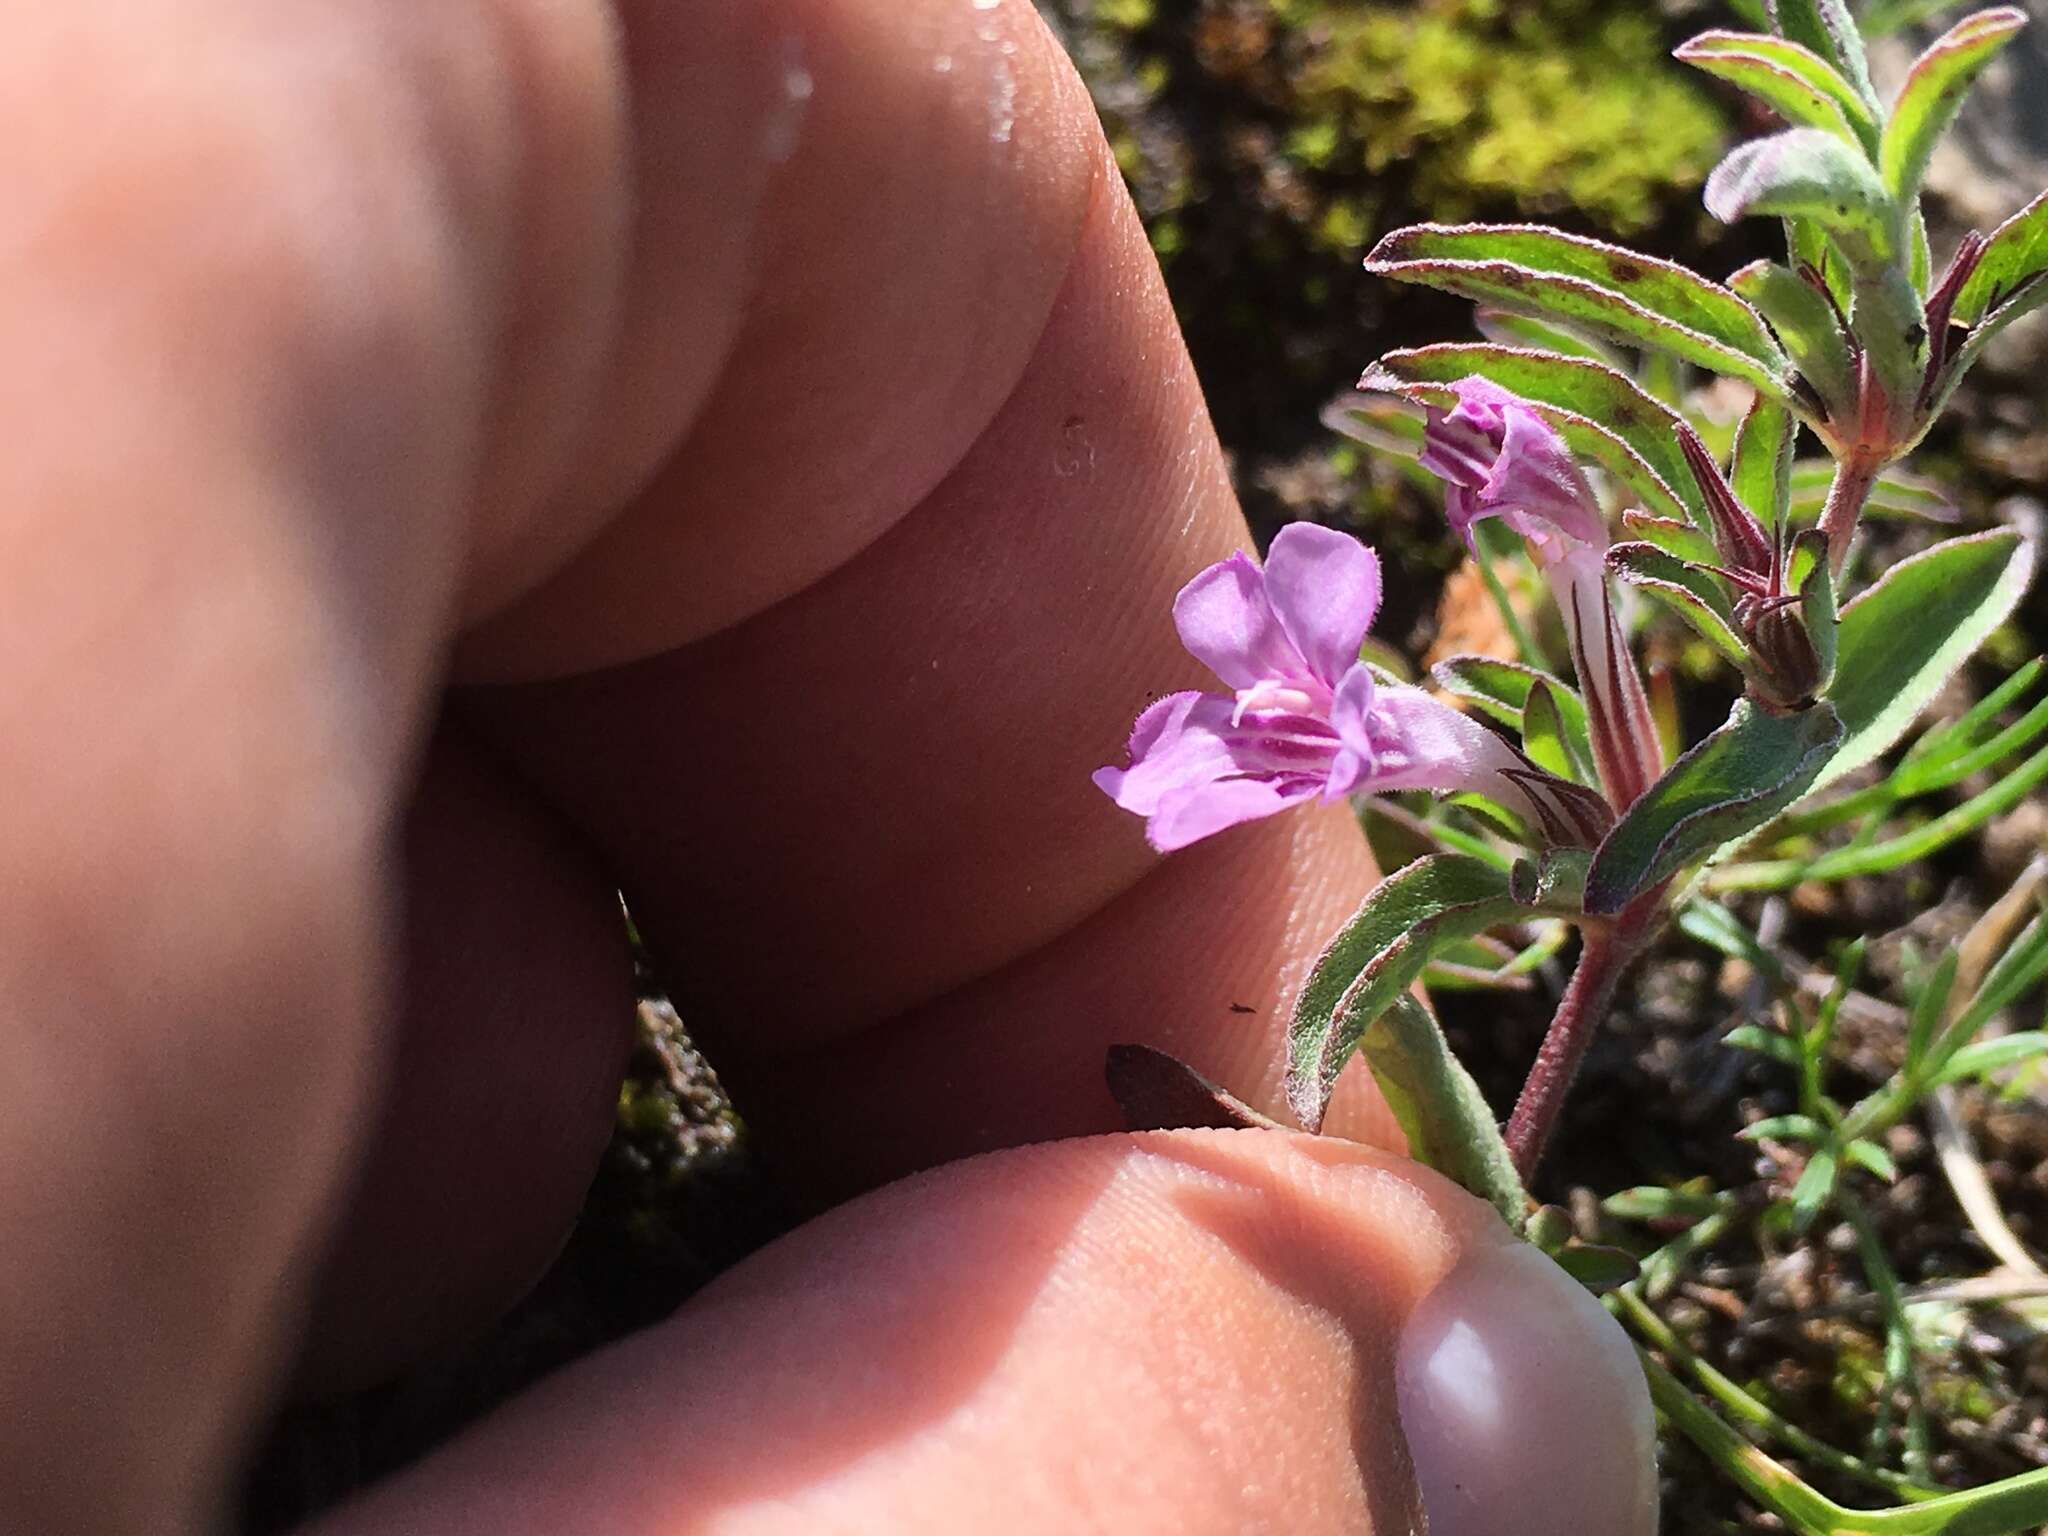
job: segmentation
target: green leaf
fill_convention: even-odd
[[[1564,324],[1482,305],[1474,313],[1474,324],[1484,339],[1501,345],[1525,348],[1583,358],[1619,368],[1623,366],[1623,359],[1615,349]]]
[[[1810,50],[1837,70],[1873,114],[1879,111],[1881,105],[1870,76],[1862,34],[1845,0],[1769,0],[1769,11],[1774,28],[1781,36]]]
[[[1799,1051],[1796,1042],[1780,1032],[1752,1024],[1744,1024],[1730,1030],[1722,1039],[1722,1044],[1728,1047],[1747,1051],[1764,1056],[1783,1065],[1796,1066],[1799,1061]]]
[[[1540,767],[1556,777],[1591,785],[1597,781],[1582,704],[1575,733],[1564,714],[1559,692],[1548,682],[1536,681],[1526,696],[1521,723],[1522,743],[1525,754]]]
[[[1609,546],[1606,556],[1608,568],[1617,578],[1647,592],[1667,606],[1711,644],[1730,663],[1740,668],[1748,661],[1746,648],[1735,628],[1732,611],[1714,576],[1648,542],[1626,541]]]
[[[1979,985],[1969,1006],[1955,1024],[1957,1033],[1967,1039],[2048,975],[2048,914],[2036,916],[2022,933],[2003,951]]]
[[[1796,423],[1790,411],[1775,401],[1758,394],[1738,429],[1731,466],[1730,485],[1740,499],[1767,530],[1784,525],[1789,515],[1790,481]]]
[[[1836,679],[1829,696],[1846,734],[1813,787],[1819,788],[1878,756],[1902,735],[1950,677],[2017,605],[2031,578],[2035,553],[2032,541],[2008,528],[1943,542],[1895,566],[1841,611]]]
[[[1761,318],[1735,293],[1678,265],[1601,242],[1537,226],[1418,225],[1386,235],[1365,261],[1367,271],[1399,280],[1425,284],[1516,312],[1564,321],[1620,343],[1657,349],[1779,395],[1784,392],[1789,363]]]
[[[1939,1085],[1987,1076],[1991,1073],[2035,1059],[2048,1053],[2048,1032],[2026,1031],[1968,1045],[1954,1055],[1935,1077],[1934,1084]]]
[[[1881,474],[1866,503],[1866,515],[1916,519],[1937,524],[1952,525],[1961,521],[1961,512],[1955,501],[1939,484],[1927,479],[1894,470]],[[1831,460],[1799,460],[1794,463],[1791,479],[1791,504],[1794,521],[1812,521],[1821,511],[1837,468]]]
[[[1945,1013],[1955,983],[1959,961],[1957,951],[1951,948],[1944,950],[1933,972],[1915,992],[1909,1014],[1904,1057],[1906,1068],[1910,1072],[1922,1063]]]
[[[1586,728],[1585,707],[1577,694],[1553,674],[1521,663],[1470,654],[1458,654],[1438,662],[1431,670],[1432,678],[1448,692],[1472,702],[1491,717],[1520,731],[1523,710],[1532,687],[1540,683],[1549,687],[1558,706],[1582,733]]]
[[[1826,555],[1825,537],[1817,530],[1807,530],[1794,543],[1795,559],[1799,553],[1810,551],[1810,564],[1796,585],[1801,601],[1801,621],[1818,663],[1818,677],[1814,685],[1816,693],[1824,694],[1831,684],[1837,670],[1839,651],[1839,617],[1834,596],[1832,575]]]
[[[1716,1193],[1692,1189],[1673,1189],[1660,1186],[1639,1186],[1617,1192],[1600,1201],[1604,1213],[1620,1219],[1642,1221],[1697,1220],[1719,1213],[1726,1207],[1726,1198]]]
[[[1529,1204],[1495,1118],[1475,1082],[1450,1050],[1433,1016],[1412,995],[1402,992],[1366,1031],[1358,1047],[1407,1141],[1410,1155],[1492,1205],[1512,1228],[1520,1228]]]
[[[1975,269],[1960,290],[1952,312],[1954,321],[1973,326],[2012,297],[2021,286],[2048,270],[2048,191],[2044,193],[1994,230]]]
[[[1752,303],[1775,328],[1794,367],[1833,410],[1843,410],[1855,395],[1855,373],[1834,307],[1820,290],[1781,262],[1753,262],[1729,278],[1729,286]]]
[[[1826,1140],[1828,1129],[1817,1120],[1805,1114],[1786,1114],[1755,1121],[1736,1132],[1737,1140],[1758,1141],[1769,1139],[1815,1143]]]
[[[1324,426],[1378,451],[1417,460],[1423,451],[1427,422],[1412,402],[1386,395],[1354,391],[1332,401],[1321,414]]]
[[[1913,64],[1883,131],[1880,164],[1886,188],[1901,207],[1914,198],[1936,143],[1949,127],[1978,74],[2027,22],[2024,11],[2005,5],[1968,16],[1928,47]]]
[[[1726,723],[1687,752],[1626,811],[1595,852],[1586,887],[1586,911],[1607,914],[1618,912],[1637,895],[1758,828],[1806,792],[1841,740],[1842,724],[1826,703],[1793,714],[1774,714],[1745,699],[1738,700]]]
[[[1623,1250],[1605,1245],[1574,1243],[1550,1255],[1555,1263],[1589,1291],[1598,1294],[1617,1289],[1634,1281],[1640,1273],[1640,1266],[1635,1258]]]
[[[1713,30],[1693,37],[1674,51],[1674,57],[1733,84],[1766,102],[1790,123],[1829,130],[1874,155],[1879,143],[1877,123],[1868,106],[1827,60],[1797,43],[1763,34]]]
[[[1890,260],[1898,248],[1897,215],[1884,183],[1864,155],[1832,134],[1817,129],[1797,128],[1740,145],[1726,156],[1709,177],[1705,193],[1706,206],[1716,218],[1731,224],[1746,216],[1770,214],[1811,220],[1837,234],[1853,237],[1879,260]]]
[[[1526,400],[1564,439],[1577,455],[1595,460],[1654,514],[1702,524],[1707,519],[1704,503],[1679,446],[1680,418],[1617,371],[1587,360],[1481,343],[1451,343],[1389,353],[1369,370],[1359,387],[1401,395],[1445,408],[1456,400],[1450,386],[1472,375],[1484,377]]]
[[[1832,1196],[1839,1171],[1839,1158],[1834,1148],[1822,1148],[1813,1154],[1795,1185],[1791,1197],[1792,1231],[1803,1235],[1814,1223]]]
[[[1297,1002],[1291,1027],[1287,1093],[1291,1108],[1305,1129],[1318,1130],[1337,1076],[1370,1025],[1417,978],[1438,946],[1506,922],[1537,916],[1569,917],[1576,913],[1585,866],[1584,853],[1548,855],[1529,902],[1516,901],[1509,874],[1475,857],[1437,854],[1419,859],[1379,882],[1317,960]]]
[[[2048,281],[2038,274],[2021,283],[2011,294],[1976,325],[1941,375],[1941,383],[1921,415],[1930,422],[1941,413],[1956,388],[1990,344],[2004,329],[2048,302]]]
[[[1896,1183],[1898,1176],[1897,1165],[1888,1152],[1877,1143],[1865,1138],[1856,1138],[1843,1147],[1843,1154],[1848,1160],[1887,1183]]]

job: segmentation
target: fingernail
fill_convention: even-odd
[[[1472,1250],[1416,1307],[1399,1342],[1396,1377],[1397,1400],[1431,1536],[1650,1536],[1658,1525],[1654,1419],[1643,1375],[1624,1333],[1594,1298],[1533,1246],[1515,1241]]]

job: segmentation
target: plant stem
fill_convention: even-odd
[[[1852,452],[1849,457],[1840,460],[1820,517],[1819,528],[1827,538],[1831,574],[1839,576],[1860,514],[1878,478],[1880,467],[1859,452]]]
[[[1790,1451],[1841,1476],[1870,1484],[1889,1494],[1915,1502],[1940,1496],[1945,1491],[1863,1462],[1815,1438],[1767,1406],[1695,1354],[1660,1315],[1641,1298],[1631,1284],[1609,1294],[1609,1309],[1622,1314],[1649,1343],[1670,1357],[1675,1367],[1690,1373],[1725,1412],[1780,1440]]]
[[[1538,1165],[1584,1054],[1608,1010],[1623,970],[1633,957],[1635,932],[1624,919],[1614,927],[1586,928],[1582,955],[1560,1001],[1503,1134],[1518,1175],[1527,1184]]]

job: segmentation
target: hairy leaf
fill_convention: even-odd
[[[1809,49],[1835,67],[1873,114],[1881,105],[1870,76],[1861,32],[1845,0],[1769,0],[1768,10],[1775,30],[1782,36]]]
[[[1853,365],[1834,307],[1822,293],[1782,264],[1759,261],[1732,274],[1728,286],[1755,306],[1775,329],[1796,371],[1811,384],[1824,403],[1839,411],[1853,400]]]
[[[1455,403],[1452,385],[1469,376],[1479,375],[1524,398],[1565,440],[1575,453],[1598,463],[1652,513],[1698,523],[1706,521],[1703,501],[1679,446],[1680,418],[1618,371],[1584,359],[1483,343],[1448,343],[1386,354],[1360,381],[1360,389],[1393,393],[1442,407]]]
[[[1733,614],[1725,594],[1711,575],[1651,543],[1629,541],[1610,546],[1606,556],[1609,570],[1618,578],[1649,593],[1677,613],[1731,663],[1741,668],[1747,661],[1747,650],[1735,628]]]
[[[1940,137],[1946,132],[1976,76],[2027,22],[2024,11],[2006,5],[1978,12],[1959,22],[1921,54],[1911,68],[1884,129],[1879,162],[1887,189],[1902,208],[1916,196],[1926,165]]]
[[[1826,129],[1873,154],[1879,145],[1878,125],[1868,105],[1826,59],[1797,43],[1765,34],[1712,30],[1693,37],[1673,52],[1676,58],[1735,85],[1769,104],[1790,123]]]
[[[1946,490],[1936,483],[1895,469],[1881,474],[1864,507],[1868,515],[1916,519],[1938,524],[1955,524],[1961,520],[1960,508]],[[1832,460],[1799,460],[1793,466],[1791,480],[1791,504],[1794,521],[1811,521],[1822,509],[1837,469]]]
[[[1618,351],[1601,341],[1567,324],[1481,305],[1474,313],[1474,324],[1484,339],[1501,345],[1534,349],[1583,358],[1620,368],[1624,362]]]
[[[1305,1129],[1318,1130],[1337,1076],[1367,1029],[1418,976],[1438,947],[1510,920],[1575,914],[1586,862],[1583,852],[1549,854],[1529,901],[1519,901],[1509,874],[1482,860],[1464,855],[1434,855],[1419,859],[1382,880],[1319,957],[1297,1002],[1291,1027],[1287,1094],[1290,1106]]]
[[[1718,372],[1743,379],[1768,392],[1782,395],[1789,363],[1761,319],[1737,294],[1680,266],[1608,244],[1536,226],[1419,225],[1385,236],[1365,262],[1368,272],[1429,285],[1517,312],[1565,321],[1621,343],[1654,348]]]
[[[1324,426],[1376,450],[1410,459],[1418,459],[1424,448],[1426,425],[1421,412],[1412,402],[1387,395],[1353,391],[1332,401],[1320,416]]]
[[[1895,566],[1841,611],[1837,645],[1837,677],[1829,697],[1843,723],[1844,737],[1816,783],[1818,788],[1876,757],[1900,737],[1951,676],[2016,606],[2031,577],[2035,556],[2034,544],[2014,529],[2001,529],[1944,542]]]
[[[1791,714],[1770,713],[1746,698],[1738,700],[1726,723],[1687,752],[1627,810],[1595,853],[1585,893],[1588,912],[1617,913],[1637,895],[1763,825],[1808,790],[1842,737],[1842,725],[1834,710],[1825,703]]]
[[[1412,995],[1402,993],[1364,1033],[1359,1047],[1387,1104],[1407,1140],[1410,1156],[1443,1174],[1491,1205],[1511,1227],[1520,1227],[1529,1204],[1494,1116],[1474,1081],[1449,1048],[1435,1019]]]
[[[1578,694],[1554,675],[1535,667],[1491,657],[1464,654],[1447,657],[1432,668],[1432,677],[1448,692],[1475,703],[1483,713],[1519,731],[1527,698],[1535,684],[1546,685],[1569,727],[1583,736],[1587,728],[1585,708]]]
[[[1737,496],[1767,530],[1781,526],[1789,516],[1790,484],[1796,423],[1789,409],[1759,394],[1738,428],[1729,480]]]
[[[2044,193],[1994,230],[1974,270],[1961,288],[1952,311],[1953,320],[1973,326],[2012,297],[2021,286],[2048,270],[2048,191]]]
[[[1726,156],[1709,177],[1705,193],[1706,206],[1714,216],[1729,224],[1749,215],[1772,214],[1809,220],[1839,235],[1852,236],[1880,260],[1889,260],[1898,248],[1897,219],[1885,185],[1866,157],[1836,136],[1818,129],[1797,128],[1740,145]]]

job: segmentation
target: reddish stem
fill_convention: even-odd
[[[1531,1179],[1552,1133],[1583,1056],[1608,1011],[1623,971],[1635,953],[1635,936],[1625,919],[1614,927],[1587,928],[1580,960],[1563,994],[1507,1124],[1504,1137],[1517,1172],[1525,1183]]]
[[[1827,538],[1831,573],[1839,574],[1853,533],[1865,503],[1878,477],[1879,467],[1854,451],[1838,463],[1818,527]]]

